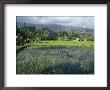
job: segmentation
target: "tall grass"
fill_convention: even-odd
[[[87,48],[73,47],[69,46],[71,44],[72,46],[73,42],[68,43],[66,40],[63,44],[63,42],[60,41],[59,43],[58,41],[54,42],[50,41],[52,42],[45,41],[47,42],[39,43],[32,43],[35,44],[35,47],[30,47],[26,48],[19,53],[17,54],[16,63],[16,73],[19,74],[93,74],[94,72],[94,49],[92,48]],[[36,45],[41,45],[39,46],[45,45],[50,47],[37,47],[36,49]],[[60,47],[51,47],[51,45],[55,45],[54,44],[58,46]],[[80,45],[78,44],[83,42],[75,42],[78,43],[74,45]],[[59,45],[63,45],[65,43],[68,46],[61,46]],[[89,41],[88,45],[92,45],[90,43]],[[32,46],[34,46],[33,44]]]

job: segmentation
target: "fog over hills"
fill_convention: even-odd
[[[79,17],[78,15],[78,17],[72,16],[65,17],[55,16],[17,16],[16,19],[16,23],[17,27],[21,27],[23,29],[24,25],[26,28],[24,30],[27,30],[25,32],[29,31],[30,32],[34,33],[35,35],[41,32],[38,31],[41,30],[42,30],[43,34],[44,32],[48,32],[50,34],[51,38],[54,38],[55,39],[58,35],[60,32],[65,33],[65,32],[69,35],[76,34],[76,35],[78,34],[79,35],[81,39],[90,39],[92,38],[93,40],[94,36],[94,17],[92,16]]]
[[[30,27],[30,26],[33,26],[37,28],[48,28],[48,29],[51,29],[52,31],[59,32],[59,31],[77,31],[78,33],[79,31],[88,31],[88,32],[93,32],[95,30],[90,28],[83,28],[84,27],[62,26],[62,25],[57,25],[57,24],[29,24],[29,23],[17,23],[17,26],[22,27],[24,26],[24,24],[25,24],[25,26]],[[77,31],[78,30],[78,31]]]
[[[51,25],[54,24],[55,27],[55,24],[62,26],[77,27],[89,28],[93,29],[94,27],[94,17],[92,16],[17,16],[16,18],[16,22],[19,23],[23,24],[24,23],[29,24],[27,25],[31,24],[35,25],[36,24]]]

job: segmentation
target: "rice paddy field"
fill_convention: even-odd
[[[38,46],[36,47],[45,47],[58,46],[63,46],[67,47],[68,46],[75,47],[86,48],[84,47],[89,48],[93,48],[94,46],[94,42],[92,41],[43,41],[38,43],[34,42],[29,45],[33,47],[34,47]]]
[[[29,43],[28,47],[24,48],[17,53],[16,60],[16,74],[94,74],[94,45],[93,41],[44,41],[40,42]]]

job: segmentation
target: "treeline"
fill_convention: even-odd
[[[91,36],[87,33],[78,33],[80,34],[72,32],[62,31],[57,32],[57,33],[53,31],[48,28],[44,28],[40,27],[39,28],[34,26],[27,26],[25,25],[21,27],[17,26],[16,27],[16,42],[17,46],[19,46],[23,45],[27,43],[36,41],[38,42],[46,40],[65,40],[63,41],[68,40],[75,40],[82,41],[86,40],[86,41],[90,40],[88,41],[93,41],[94,39],[93,37],[89,37]]]

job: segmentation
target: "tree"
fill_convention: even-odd
[[[45,42],[46,40],[49,36],[49,32],[45,31],[43,34],[43,35],[45,39]]]
[[[63,41],[68,40],[68,33],[65,31],[61,31],[63,32],[59,32],[57,37],[59,41],[60,40],[65,40]]]

